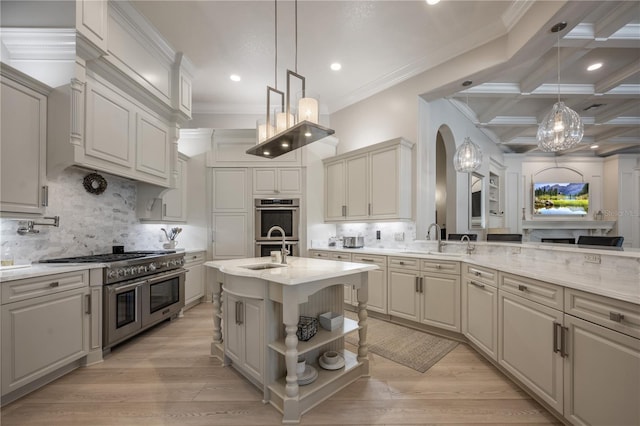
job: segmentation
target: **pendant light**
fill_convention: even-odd
[[[476,171],[480,166],[482,162],[482,152],[479,146],[471,141],[470,137],[466,136],[463,142],[456,150],[453,160],[453,164],[456,171],[462,173],[470,173]],[[467,108],[468,106],[468,94],[467,96]]]
[[[552,26],[551,31],[557,34],[558,101],[553,106],[550,112],[544,117],[538,129],[537,136],[538,147],[545,152],[556,152],[566,150],[575,146],[581,141],[584,133],[583,124],[578,114],[560,101],[560,39],[559,32],[568,26],[566,22],[562,22]]]
[[[275,83],[275,89],[267,85],[267,106],[266,123],[258,125],[257,131],[258,139],[258,144],[247,150],[245,153],[267,158],[274,158],[333,134],[334,130],[319,125],[318,101],[307,96],[305,77],[297,73],[297,0],[295,2],[295,71],[287,70],[287,82],[286,93],[277,90],[277,0],[275,0],[275,23],[276,45],[275,68],[276,72]],[[291,98],[290,87],[291,77],[299,78],[302,88],[301,98],[298,105],[298,118],[297,123],[291,109]],[[279,95],[281,99],[280,111],[276,113],[275,123],[271,123],[271,92]]]

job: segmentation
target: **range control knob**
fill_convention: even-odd
[[[148,267],[149,271],[155,271],[157,268],[156,264],[153,262],[151,263],[150,263]]]
[[[118,269],[117,272],[118,277],[123,277],[125,274],[124,270],[122,269]]]
[[[109,270],[107,274],[107,278],[110,279],[116,278],[117,276],[117,272],[114,270]]]
[[[145,272],[146,272],[146,267],[144,266],[139,266],[137,269],[137,271],[139,274]]]

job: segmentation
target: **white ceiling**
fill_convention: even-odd
[[[575,150],[603,156],[623,152],[640,152],[640,4],[636,0],[620,1],[470,1],[444,0],[432,7],[424,1],[347,1],[299,0],[298,5],[298,72],[307,78],[307,90],[319,96],[323,113],[332,113],[405,80],[461,58],[469,58],[483,45],[513,32],[524,23],[520,20],[534,7],[559,7],[558,17],[568,16],[568,28],[561,32],[560,67],[562,100],[581,115],[585,124],[585,141]],[[167,39],[176,50],[184,52],[196,68],[193,90],[194,111],[227,114],[262,114],[265,110],[267,85],[275,85],[275,20],[274,1],[142,1],[131,2]],[[463,87],[459,79],[421,94],[426,100],[449,97],[505,152],[528,152],[536,149],[535,138],[538,124],[557,99],[557,62],[556,35],[549,31],[554,22],[549,22],[525,43],[521,54],[516,54],[498,69],[491,68],[468,74],[469,87]],[[295,69],[294,1],[279,0],[278,6],[278,88],[284,91],[286,68]],[[586,66],[596,60],[604,63],[600,71],[586,72]],[[337,61],[344,66],[340,72],[331,71],[328,65]],[[228,77],[235,72],[243,81],[234,84]],[[601,146],[595,150],[588,149],[593,142]]]

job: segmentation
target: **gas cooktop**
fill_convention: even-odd
[[[176,250],[162,250],[160,251],[139,251],[120,253],[115,253],[101,254],[81,256],[61,258],[46,259],[38,261],[41,263],[105,263],[116,262],[152,256],[157,256],[170,254],[174,254]]]

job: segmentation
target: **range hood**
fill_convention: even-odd
[[[255,155],[260,157],[272,159],[336,133],[333,130],[305,120],[303,121],[251,148],[246,151],[247,154]]]

